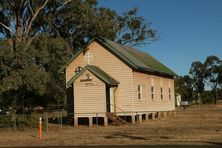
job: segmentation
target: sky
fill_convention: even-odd
[[[189,74],[189,70],[193,61],[199,61],[204,62],[207,56],[215,55],[221,59],[222,59],[222,0],[98,0],[98,6],[108,7],[116,11],[120,14],[134,7],[138,8],[138,15],[143,17],[147,23],[151,23],[151,27],[158,32],[159,39],[151,44],[137,48],[148,53],[153,56],[157,59],[162,63],[171,69],[179,75],[185,75]]]

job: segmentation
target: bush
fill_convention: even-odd
[[[0,115],[0,128],[4,128],[3,127],[5,128],[13,126],[12,125],[11,116],[9,115]]]
[[[24,115],[20,114],[16,116],[16,123],[18,127],[18,128],[27,127],[32,128],[36,128],[38,127],[39,117],[41,115],[37,114],[32,114]]]

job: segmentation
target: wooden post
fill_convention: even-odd
[[[158,118],[161,118],[161,113],[163,112],[158,112]]]
[[[166,112],[163,112],[163,117],[166,117],[167,116]]]
[[[145,121],[148,121],[149,120],[149,116],[148,112],[145,116]]]
[[[74,120],[74,127],[78,127],[78,117],[75,117]]]
[[[131,116],[132,122],[132,124],[135,124],[136,123],[135,119],[135,115],[133,115]]]
[[[104,117],[104,125],[105,127],[108,126],[108,118],[106,117]]]
[[[46,132],[48,132],[48,112],[46,112],[45,117],[46,128]]]
[[[89,127],[92,127],[93,125],[93,117],[88,117],[89,119]]]
[[[139,123],[142,123],[142,114],[138,115],[139,117]]]
[[[155,112],[152,112],[152,120],[155,120]]]

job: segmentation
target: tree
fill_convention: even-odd
[[[119,23],[119,30],[117,34],[117,42],[120,42],[118,43],[130,46],[137,46],[155,41],[157,39],[156,35],[156,31],[150,28],[151,24],[149,23],[150,24],[145,23],[145,21],[142,17],[138,17],[137,14],[137,10],[136,8],[132,8],[134,9],[130,10],[117,18],[117,19]]]
[[[196,102],[197,104],[197,99],[202,99],[200,98],[204,90],[205,86],[205,79],[206,71],[204,65],[205,64],[200,63],[202,62],[196,61],[192,63],[189,73],[190,73],[192,80],[193,78],[193,83],[194,89],[196,92],[198,97],[196,97]]]
[[[89,40],[96,36],[102,36],[111,40],[118,42],[122,44],[133,46],[137,46],[155,41],[157,39],[156,35],[156,31],[150,28],[150,24],[147,24],[143,18],[137,16],[137,9],[130,10],[122,15],[118,15],[115,11],[111,10],[108,8],[97,8],[97,0],[89,0],[83,1],[79,0],[75,0],[70,2],[67,6],[60,9],[55,15],[58,15],[55,20],[56,23],[51,24],[52,28],[54,28],[52,34],[54,35],[58,35],[64,38],[75,51],[74,52],[78,51],[79,49],[83,47],[87,44]]]
[[[193,97],[193,80],[187,75],[183,76],[181,76],[176,79],[175,82],[175,88],[176,93],[180,94],[183,101],[192,101]]]
[[[65,64],[65,63],[70,57],[71,50],[68,46],[63,39],[59,38],[53,39],[46,36],[39,36],[34,39],[32,44],[29,47],[26,52],[19,52],[19,55],[14,55],[17,54],[7,49],[7,44],[1,48],[0,53],[0,62],[2,66],[0,68],[1,73],[0,74],[1,81],[0,84],[0,91],[4,98],[10,97],[6,100],[12,104],[5,103],[12,107],[15,112],[19,107],[23,107],[29,104],[24,102],[36,102],[35,105],[45,105],[46,102],[49,102],[49,100],[45,100],[45,101],[39,104],[37,101],[31,100],[30,95],[37,96],[32,98],[34,99],[38,96],[46,96],[50,94],[51,98],[58,98],[58,94],[59,92],[61,97],[63,96],[60,89],[56,87],[61,86],[61,88],[65,88],[65,84],[61,85],[61,74],[57,72],[59,68]],[[28,98],[31,101],[27,101]],[[55,91],[48,91],[53,90]]]
[[[222,87],[222,61],[221,59],[219,69],[218,82],[221,87]]]
[[[212,88],[212,91],[214,95],[214,104],[216,104],[217,100],[217,92],[220,76],[220,66],[221,62],[219,58],[215,56],[208,56],[205,62],[204,61],[204,65],[206,70],[206,78]]]
[[[139,45],[149,41],[155,40],[156,36],[156,32],[150,29],[150,24],[146,24],[143,18],[136,15],[137,9],[131,10],[123,15],[119,15],[114,11],[107,8],[98,8],[96,0],[38,0],[0,0],[0,35],[2,39],[0,42],[0,95],[4,102],[13,108],[14,114],[20,106],[26,106],[30,102],[34,104],[42,104],[43,98],[54,98],[61,99],[65,92],[63,86],[65,85],[64,78],[64,74],[59,74],[58,69],[65,64],[65,61],[86,44],[92,38],[97,35],[118,41],[124,44]],[[65,42],[74,50],[72,52]]]

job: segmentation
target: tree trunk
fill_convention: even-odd
[[[14,99],[12,102],[11,107],[12,107],[11,114],[11,120],[14,131],[16,131],[16,118],[17,106],[17,102],[18,96],[16,95],[15,94]]]
[[[217,89],[215,89],[214,94],[214,104],[218,103],[217,102]]]
[[[18,46],[21,42],[23,38],[23,30],[22,17],[20,13],[20,11],[16,11],[16,35],[15,33],[16,37],[14,41],[14,50],[18,51],[16,50],[19,50],[17,48]]]
[[[198,97],[199,103],[200,105],[202,101],[201,102],[202,98],[201,97],[202,93],[198,93]]]
[[[17,13],[16,16],[17,21],[16,32],[16,36],[21,40],[22,40],[23,32],[22,18],[23,17],[19,14],[19,10],[18,12],[15,13]]]
[[[13,103],[12,106],[11,116],[11,120],[14,132],[15,130],[16,132],[16,104]]]

